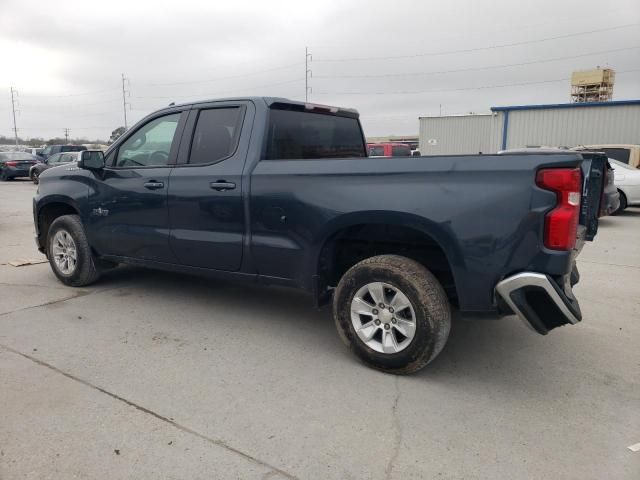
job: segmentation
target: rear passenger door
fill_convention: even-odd
[[[203,105],[191,111],[180,148],[178,163],[171,174],[169,192],[170,245],[180,264],[218,270],[239,271],[242,262],[245,227],[245,216],[242,178],[249,145],[249,140],[255,109],[251,102],[216,102]]]

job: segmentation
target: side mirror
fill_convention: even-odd
[[[104,152],[97,150],[91,151],[87,150],[82,152],[81,157],[77,164],[79,168],[90,170],[99,170],[104,169],[105,165]]]

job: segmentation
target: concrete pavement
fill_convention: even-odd
[[[47,264],[19,267],[5,265],[16,257],[39,257],[32,240],[31,198],[36,187],[26,181],[0,183],[0,433],[0,479],[137,478],[277,478],[342,479],[471,478],[640,479],[640,454],[626,449],[640,439],[640,208],[603,220],[595,243],[587,245],[579,260],[581,283],[575,288],[585,317],[581,324],[556,330],[546,337],[533,334],[512,317],[498,321],[456,318],[448,345],[434,362],[417,375],[399,378],[365,368],[343,347],[335,331],[329,309],[315,310],[305,294],[281,288],[264,288],[127,267],[116,268],[94,286],[75,290],[58,283]]]

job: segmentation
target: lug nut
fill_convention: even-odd
[[[395,317],[391,319],[392,323],[396,324],[397,322],[396,318]]]
[[[380,323],[380,320],[375,320],[375,325],[380,325],[381,321]]]
[[[372,312],[375,316],[376,315],[378,314],[378,310],[377,309],[373,309]]]
[[[385,307],[384,303],[380,303],[379,306],[381,309],[384,309]]]
[[[389,311],[390,313],[394,313],[394,309],[391,307],[389,307]]]
[[[386,330],[389,330],[390,326],[389,324],[385,324],[384,327]]]

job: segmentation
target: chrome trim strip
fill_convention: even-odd
[[[496,292],[500,295],[509,306],[525,323],[529,328],[533,329],[523,313],[516,305],[511,298],[510,294],[514,291],[523,287],[530,286],[536,286],[544,289],[555,304],[571,324],[575,324],[579,321],[567,307],[562,299],[552,285],[550,280],[546,275],[533,272],[523,272],[507,278],[498,283],[495,288]]]

